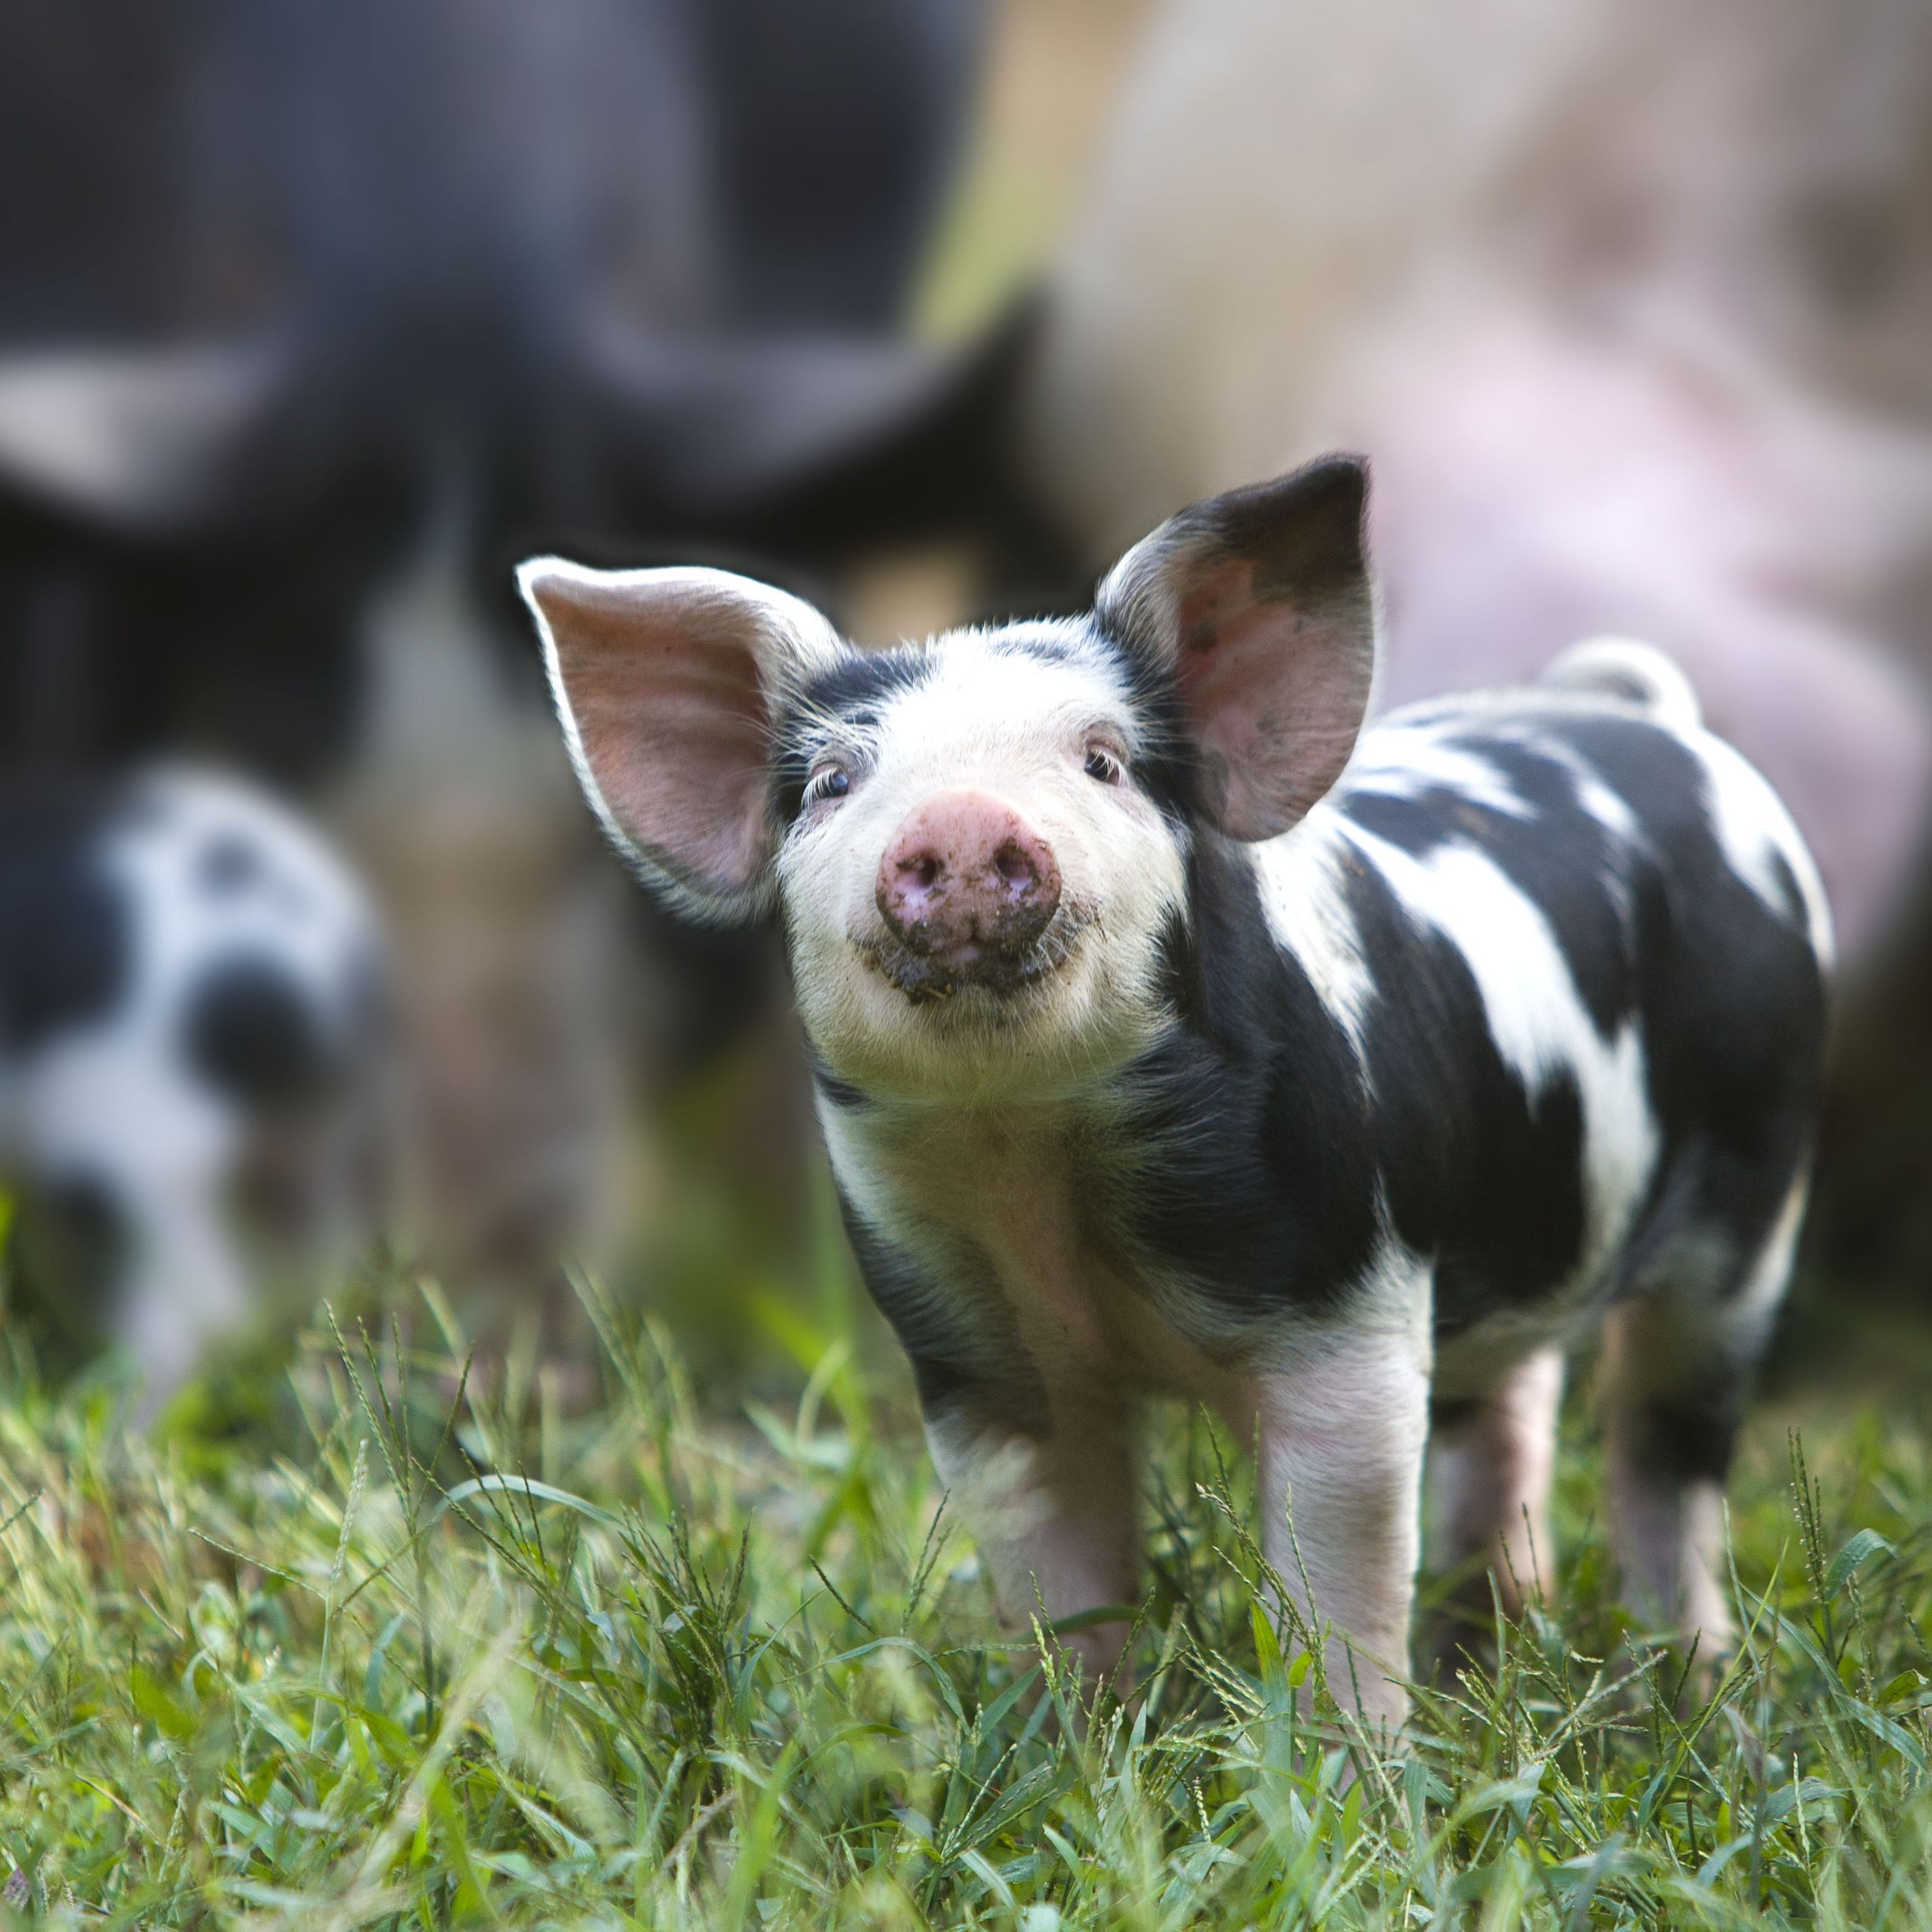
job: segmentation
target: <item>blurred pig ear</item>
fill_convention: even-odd
[[[235,515],[243,497],[254,508],[276,480],[263,439],[285,423],[291,392],[288,351],[277,338],[120,351],[11,349],[0,357],[0,488],[39,505],[119,531],[145,535],[192,533]]]
[[[769,783],[770,725],[781,694],[814,668],[836,660],[847,648],[816,609],[788,594],[727,572],[690,568],[606,573],[543,557],[520,567],[518,583],[537,622],[554,700],[580,783],[606,832],[647,883],[663,890],[688,914],[718,921],[749,918],[764,908],[776,835]]]
[[[1210,499],[1182,511],[1127,553],[1102,584],[1096,603],[1100,620],[1124,643],[1172,673],[1188,731],[1206,768],[1208,811],[1223,830],[1240,840],[1267,839],[1290,828],[1335,783],[1349,758],[1368,705],[1376,665],[1374,602],[1363,540],[1367,469],[1358,457],[1327,457],[1281,478]]]

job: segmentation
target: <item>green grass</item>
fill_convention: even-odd
[[[1562,1478],[1562,1604],[1506,1632],[1497,1672],[1423,1695],[1406,1749],[1382,1750],[1330,1706],[1297,1716],[1303,1670],[1262,1613],[1243,1466],[1198,1423],[1172,1423],[1149,1480],[1154,1561],[1134,1694],[1091,1710],[1062,1662],[998,1631],[975,1559],[936,1494],[896,1364],[875,1352],[832,1257],[804,1297],[749,1291],[739,1317],[792,1364],[760,1371],[748,1401],[701,1403],[667,1330],[601,1309],[602,1399],[573,1414],[545,1377],[513,1367],[458,1398],[463,1343],[439,1297],[396,1284],[392,1312],[308,1334],[294,1361],[238,1407],[189,1401],[154,1441],[128,1439],[106,1390],[56,1401],[20,1377],[0,1420],[0,1873],[21,1920],[78,1924],[561,1925],[1087,1927],[1806,1924],[1872,1928],[1932,1923],[1932,1820],[1923,1620],[1932,1607],[1926,1403],[1908,1390],[1883,1409],[1823,1394],[1758,1415],[1736,1487],[1733,1546],[1746,1646],[1706,1702],[1679,1688],[1682,1660],[1647,1647],[1614,1609],[1594,1508],[1595,1450],[1580,1405]]]

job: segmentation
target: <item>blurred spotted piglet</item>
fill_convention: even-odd
[[[1700,728],[1695,696],[1667,660],[1636,645],[1592,645],[1536,687],[1423,704],[1362,729],[1377,666],[1362,465],[1342,457],[1186,509],[1126,554],[1081,619],[1015,623],[861,655],[809,606],[755,583],[702,569],[602,574],[548,558],[523,567],[569,746],[593,811],[647,884],[698,919],[782,921],[830,1157],[865,1278],[910,1355],[938,1469],[974,1521],[1007,1611],[1060,1617],[1137,1600],[1138,1422],[1148,1396],[1207,1401],[1258,1452],[1265,1543],[1303,1616],[1325,1624],[1328,1681],[1379,1720],[1403,1715],[1425,1453],[1432,1443],[1445,1563],[1491,1562],[1505,1595],[1551,1581],[1545,1512],[1565,1352],[1604,1331],[1611,1509],[1628,1594],[1641,1615],[1718,1647],[1728,1634],[1718,1569],[1721,1491],[1746,1385],[1786,1284],[1811,1152],[1832,938],[1814,866],[1777,797],[1734,750]],[[1117,1663],[1125,1623],[1097,1619],[1074,1640],[1099,1669]]]
[[[270,1274],[325,1254],[338,1259],[366,1230],[374,1180],[380,973],[376,930],[358,884],[318,835],[278,804],[245,784],[182,767],[95,784],[20,777],[0,789],[0,1166],[22,1207],[16,1266],[72,1342],[119,1342],[134,1355],[150,1411],[191,1371],[207,1344],[245,1321]]]

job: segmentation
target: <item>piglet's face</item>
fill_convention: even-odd
[[[1075,624],[949,634],[928,645],[851,660],[788,707],[780,723],[778,883],[801,1016],[827,1069],[863,1088],[957,1097],[1050,1078],[1074,1081],[1134,1051],[1157,1011],[1160,941],[1184,907],[1184,827],[1142,779],[1161,751],[1121,661]]]
[[[566,737],[593,809],[645,880],[697,918],[743,918],[775,906],[787,929],[801,1017],[824,1072],[871,1094],[956,1100],[1057,1097],[1144,1051],[1168,1022],[1192,854],[1202,839],[1260,840],[1287,832],[1340,772],[1367,703],[1374,659],[1371,601],[1361,550],[1361,469],[1340,459],[1183,512],[1122,559],[1087,618],[963,632],[874,654],[851,650],[809,606],[748,580],[700,571],[594,573],[547,559],[525,566],[521,582],[540,622]]]

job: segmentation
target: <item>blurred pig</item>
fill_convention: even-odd
[[[171,767],[103,785],[14,777],[0,788],[0,1171],[22,1203],[16,1267],[69,1348],[115,1340],[131,1352],[152,1409],[192,1370],[205,1346],[257,1314],[272,1272],[343,1263],[372,1231],[374,1168],[384,1124],[381,955],[371,909],[346,866],[309,826],[254,788],[196,769]]]
[[[500,565],[531,542],[751,546],[789,572],[831,568],[860,542],[960,513],[987,493],[988,395],[1012,362],[1004,339],[945,355],[902,341],[898,318],[950,174],[977,70],[979,0],[843,0],[809,11],[749,0],[189,0],[160,12],[130,0],[28,0],[0,20],[0,755],[95,762],[188,747],[234,758],[327,802],[376,879],[393,928],[420,1207],[432,1254],[460,1277],[543,1274],[598,1225],[595,1178],[617,1162],[628,1014],[608,965],[629,913],[576,814],[527,648],[508,623]],[[702,989],[755,997],[764,953],[749,941]]]
[[[1894,922],[1923,838],[1932,746],[1922,674],[1932,638],[1924,592],[1932,545],[1932,14],[1899,1],[1571,0],[1533,8],[1479,0],[1275,8],[1264,0],[1172,0],[1157,23],[1056,284],[1054,319],[1035,391],[1041,464],[1094,558],[1173,504],[1340,441],[1374,461],[1388,621],[1387,701],[1524,678],[1579,636],[1618,632],[1660,643],[1689,671],[1710,716],[1780,787],[1817,854],[1854,968]]]

